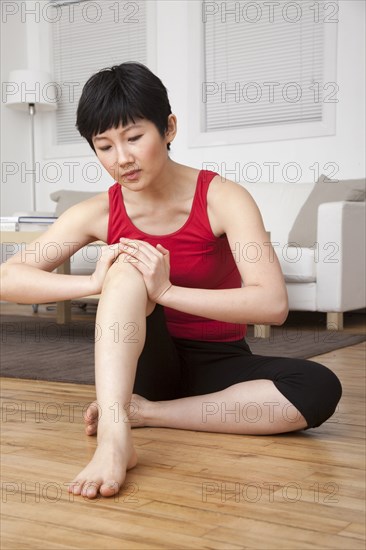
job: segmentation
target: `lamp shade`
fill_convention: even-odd
[[[51,111],[57,109],[57,89],[55,83],[47,72],[34,70],[15,70],[10,72],[8,81],[2,84],[6,103],[10,107],[19,110],[28,111],[30,104],[34,104],[38,111]]]

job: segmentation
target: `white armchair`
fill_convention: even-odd
[[[318,211],[318,240],[322,245],[322,252],[317,267],[316,310],[327,312],[327,319],[329,328],[343,328],[343,312],[365,307],[366,303],[365,261],[366,241],[365,212],[365,202],[338,202],[321,204]],[[326,245],[334,240],[339,246],[339,250],[331,251]]]
[[[364,308],[366,303],[365,266],[365,180],[355,180],[327,183],[322,176],[316,184],[274,183],[242,184],[252,195],[261,210],[265,226],[271,235],[271,241],[278,256],[285,279],[288,293],[290,311],[318,311],[327,313],[327,328],[340,331],[343,327],[343,312]]]

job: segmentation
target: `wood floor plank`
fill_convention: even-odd
[[[342,535],[348,536],[352,538],[356,538],[360,540],[360,541],[364,541],[365,539],[365,523],[358,523],[352,522],[343,530],[339,533]]]
[[[345,548],[355,550],[364,550],[364,546],[360,540],[352,539],[352,546],[349,546],[350,538],[337,535],[326,534],[304,529],[295,529],[290,527],[276,526],[272,524],[261,521],[247,520],[242,521],[230,529],[226,527],[220,527],[212,530],[209,534],[204,537],[211,541],[209,542],[230,540],[237,544],[242,544],[244,548],[260,548],[283,549],[293,550],[294,548],[309,549],[318,548],[334,550],[337,549],[344,550]]]

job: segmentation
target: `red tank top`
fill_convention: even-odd
[[[159,242],[170,251],[170,280],[173,285],[192,288],[213,289],[241,288],[241,276],[233,257],[226,234],[216,238],[211,229],[207,212],[207,194],[210,183],[217,174],[213,172],[201,170],[198,175],[195,193],[189,217],[181,228],[174,232],[166,235],[150,235],[138,229],[131,221],[126,211],[123,199],[123,187],[117,182],[109,188],[109,211],[108,244],[118,243],[121,236],[145,241],[155,247]],[[246,333],[246,325],[218,321],[186,313],[164,306],[164,310],[169,333],[176,338],[210,341],[235,341],[243,338]]]

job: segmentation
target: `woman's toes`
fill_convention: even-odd
[[[85,432],[88,435],[94,435],[97,431],[99,414],[98,413],[98,406],[96,402],[92,402],[89,406],[87,410],[84,414]]]
[[[97,431],[97,422],[93,422],[95,423],[88,424],[85,429],[87,435],[94,435]]]
[[[78,480],[75,480],[71,482],[68,488],[69,492],[73,493],[75,495],[80,495],[82,491],[83,486],[83,482]]]
[[[101,495],[106,497],[111,496],[118,493],[119,491],[120,485],[115,481],[110,481],[103,483],[102,486],[101,485],[100,490]]]
[[[96,498],[96,497],[98,493],[98,488],[100,484],[97,483],[92,481],[88,481],[84,484],[81,495],[88,498]]]
[[[89,406],[84,414],[84,421],[89,424],[90,423],[95,422],[98,418],[98,406],[96,402],[92,402]]]

